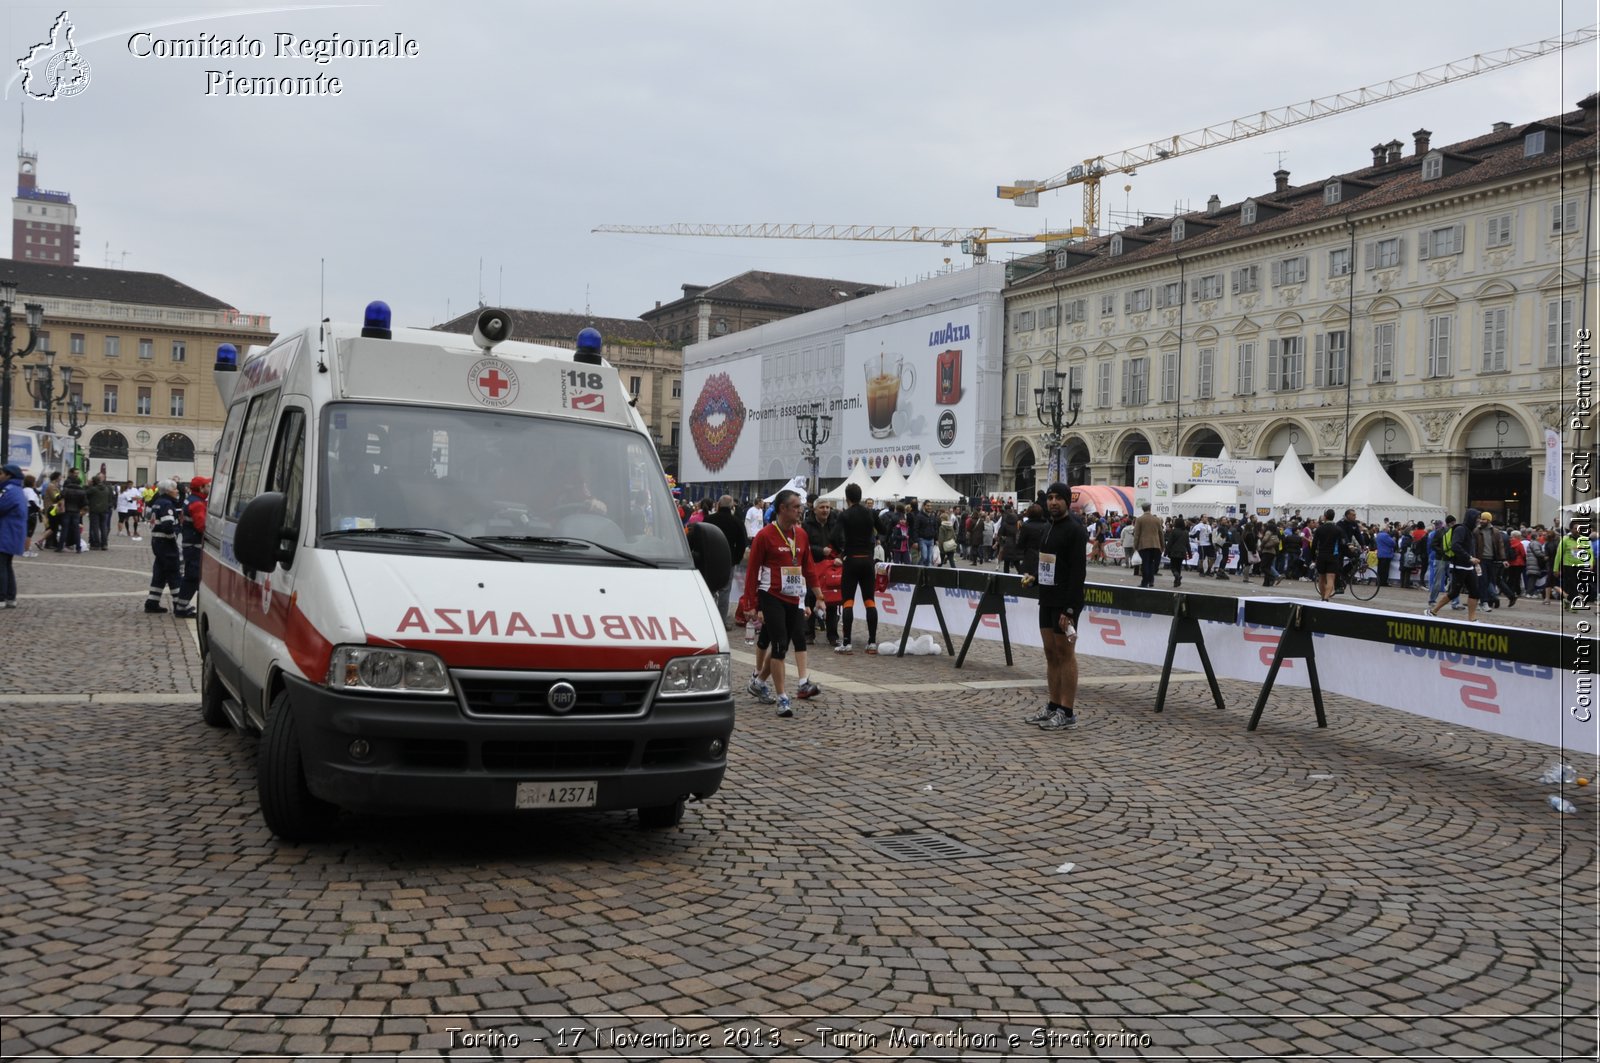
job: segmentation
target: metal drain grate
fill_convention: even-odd
[[[923,832],[865,839],[869,844],[894,859],[907,862],[937,862],[961,858],[984,857],[989,855],[939,833]]]

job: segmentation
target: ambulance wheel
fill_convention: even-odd
[[[201,714],[204,722],[211,727],[220,728],[229,726],[230,721],[224,709],[226,690],[217,673],[213,656],[208,649],[202,649],[202,671]]]
[[[684,814],[685,802],[682,798],[670,804],[638,808],[639,825],[641,829],[652,830],[670,829],[679,825]]]
[[[287,690],[279,692],[272,702],[261,741],[258,759],[258,794],[264,821],[273,834],[288,842],[313,841],[328,836],[337,820],[338,810],[336,806],[313,795],[306,784],[303,758]]]

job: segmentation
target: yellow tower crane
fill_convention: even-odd
[[[662,235],[898,242],[927,242],[959,247],[963,253],[973,256],[975,262],[986,261],[988,245],[1002,243],[1052,243],[1080,238],[1088,234],[1082,227],[1050,232],[1026,234],[982,227],[891,226],[756,223],[752,224],[702,224],[677,223],[664,225],[635,225],[609,224],[596,227],[592,232]]]
[[[1382,82],[1226,121],[1138,146],[1110,155],[1096,155],[1053,177],[1040,181],[1016,180],[1013,184],[997,186],[997,196],[1020,206],[1038,206],[1038,194],[1076,184],[1083,184],[1083,219],[1091,234],[1098,234],[1100,205],[1099,188],[1101,179],[1114,174],[1132,174],[1140,167],[1264,134],[1487,73],[1595,40],[1598,26],[1594,25],[1494,53],[1475,55]]]

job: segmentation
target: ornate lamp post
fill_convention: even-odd
[[[43,304],[31,303],[25,305],[26,321],[29,332],[27,343],[21,350],[13,350],[14,334],[12,312],[17,293],[15,281],[9,278],[0,282],[0,454],[6,461],[10,461],[10,419],[12,403],[12,361],[25,357],[36,349],[39,328],[43,322]]]
[[[74,370],[72,366],[63,366],[59,368],[60,390],[56,389],[56,369],[54,362],[56,352],[45,349],[42,353],[44,361],[42,365],[29,365],[24,367],[25,386],[36,407],[44,411],[44,431],[52,437],[52,445],[60,448],[63,470],[67,465],[65,447],[55,438],[54,415],[57,409],[67,413],[74,399],[70,399]]]
[[[814,499],[820,487],[819,478],[819,449],[831,436],[832,416],[828,414],[804,413],[796,415],[797,435],[803,447],[803,453],[811,467],[810,497]]]
[[[1057,474],[1059,451],[1066,431],[1075,425],[1081,410],[1083,389],[1077,386],[1065,387],[1063,383],[1070,380],[1069,374],[1059,372],[1055,361],[1051,371],[1045,375],[1043,385],[1034,389],[1037,419],[1046,430],[1045,437],[1048,447],[1049,477],[1053,479]]]

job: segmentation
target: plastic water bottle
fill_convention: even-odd
[[[1576,781],[1577,775],[1576,769],[1569,764],[1559,763],[1550,766],[1537,780],[1543,784],[1550,784],[1561,783],[1570,784]]]
[[[1570,802],[1555,794],[1547,796],[1547,802],[1551,808],[1563,814],[1574,814],[1576,810],[1575,806]]]
[[[754,615],[747,620],[745,628],[744,641],[746,645],[754,645],[756,638],[757,624]]]

